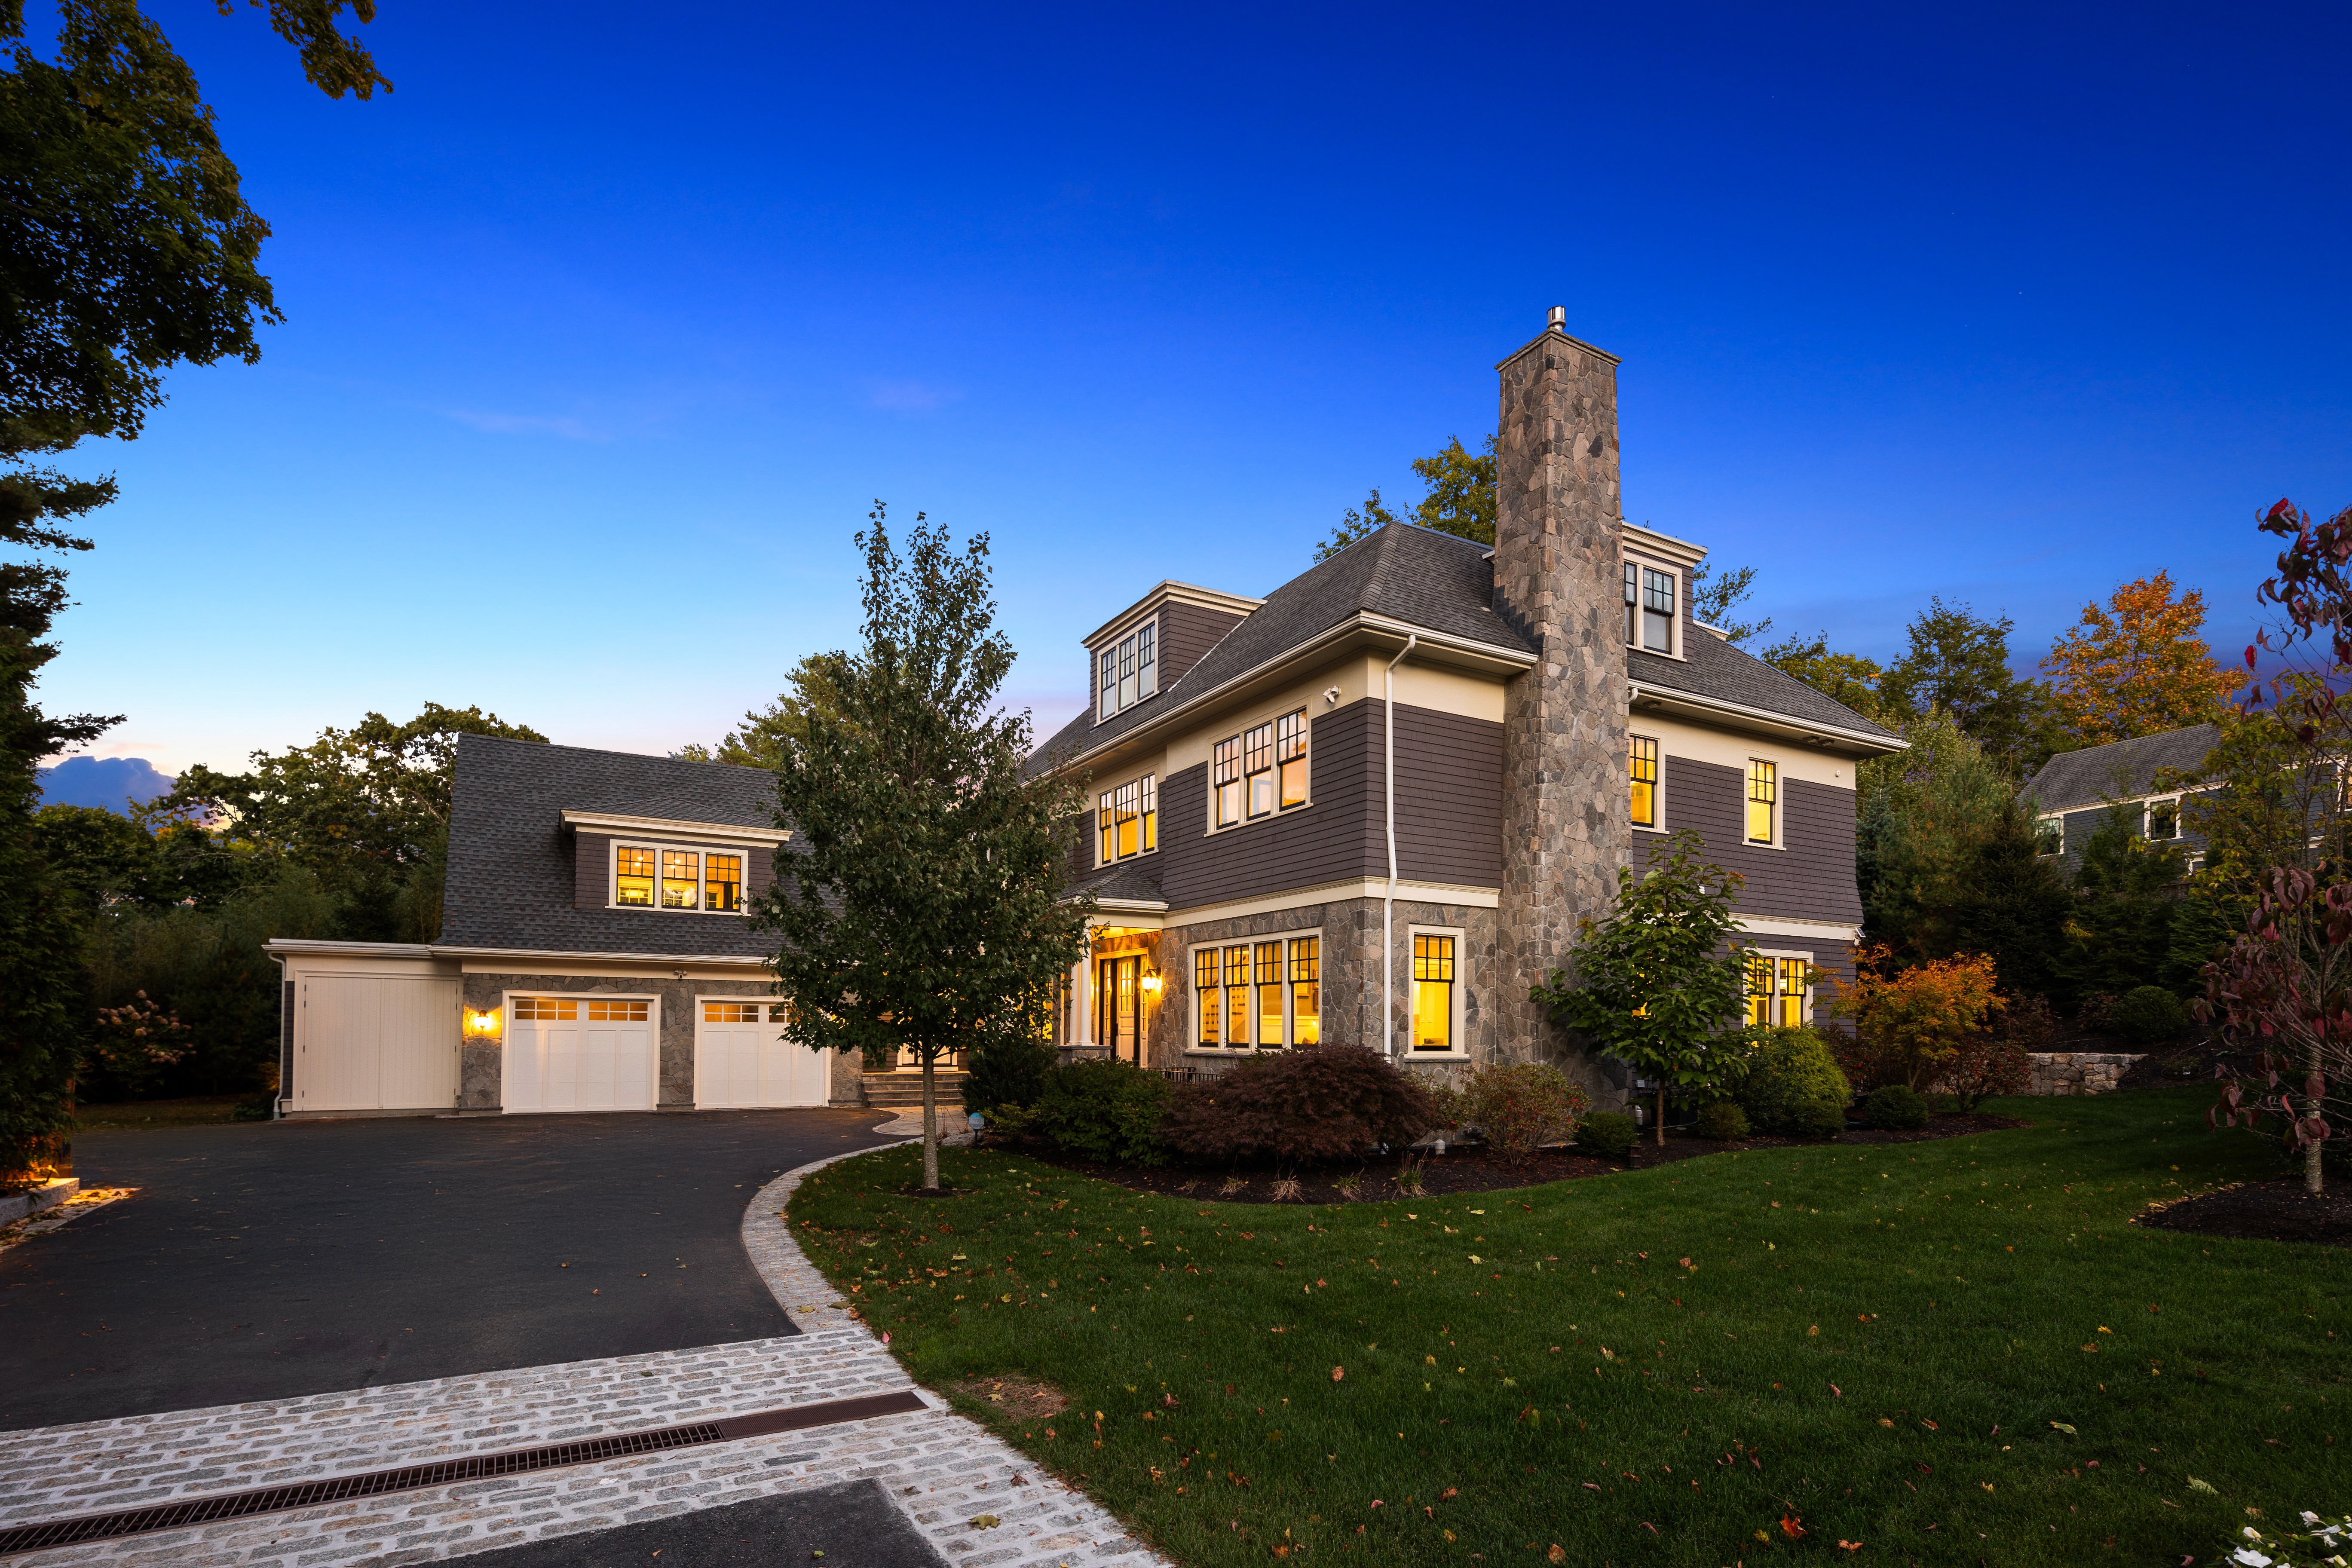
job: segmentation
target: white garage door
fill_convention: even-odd
[[[548,996],[512,996],[509,1002],[502,1093],[503,1109],[509,1112],[594,1111],[655,1108],[655,1020],[650,1000]]]
[[[829,1100],[829,1056],[787,1041],[782,1035],[784,1010],[781,1005],[730,1000],[703,999],[699,1004],[696,1064],[696,1104],[703,1108],[759,1108],[825,1105]]]
[[[458,981],[426,977],[314,975],[302,980],[293,1089],[296,1111],[448,1109],[457,1097],[459,1037]]]

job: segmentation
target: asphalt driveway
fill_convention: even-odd
[[[795,1331],[744,1256],[738,1234],[745,1205],[762,1183],[807,1162],[878,1142],[879,1111],[793,1110],[279,1122],[86,1134],[76,1142],[76,1171],[87,1185],[135,1186],[139,1194],[0,1255],[0,1431],[740,1341]]]

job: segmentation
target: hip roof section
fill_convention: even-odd
[[[2044,812],[2066,811],[2107,802],[2139,798],[2155,792],[2155,775],[2167,769],[2196,776],[2203,773],[2209,752],[2222,740],[2220,726],[2208,722],[2053,755],[2022,787],[2021,799]]]

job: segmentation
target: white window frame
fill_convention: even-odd
[[[1399,966],[1405,980],[1405,1022],[1403,1048],[1396,1054],[1399,1061],[1448,1061],[1471,1059],[1465,1035],[1467,994],[1469,983],[1469,949],[1466,928],[1429,924],[1409,924],[1406,929]],[[1416,1050],[1412,1046],[1411,1022],[1414,1015],[1418,981],[1413,979],[1413,939],[1424,936],[1454,939],[1454,977],[1452,984],[1450,1031],[1454,1048],[1443,1052]]]
[[[1626,776],[1628,788],[1627,802],[1630,820],[1632,780],[1630,742],[1634,740],[1649,741],[1656,749],[1657,777],[1653,782],[1654,823],[1646,826],[1636,822],[1631,824],[1634,831],[1664,835],[1665,805],[1664,784],[1665,752],[1663,735],[1652,735],[1629,732],[1628,773]]]
[[[1274,712],[1253,717],[1211,744],[1206,806],[1206,829],[1211,835],[1234,831],[1311,808],[1315,798],[1315,719],[1309,705],[1286,705]],[[1285,719],[1298,718],[1300,740],[1307,775],[1303,797],[1285,805],[1281,799],[1282,752],[1281,727]],[[1268,767],[1259,772],[1269,777],[1275,804],[1264,812],[1251,813],[1250,781],[1260,774],[1249,771],[1247,739],[1261,729],[1270,732],[1267,749]],[[1218,814],[1217,748],[1229,744],[1234,747],[1235,781],[1241,791],[1240,815],[1232,822],[1219,823]]]
[[[1187,992],[1185,1055],[1238,1058],[1267,1048],[1255,1038],[1245,1046],[1200,1044],[1201,1021],[1200,988],[1196,983],[1198,953],[1211,949],[1221,952],[1237,947],[1254,949],[1258,942],[1283,942],[1281,985],[1285,1044],[1271,1048],[1276,1050],[1297,1050],[1294,983],[1289,974],[1292,955],[1288,943],[1308,938],[1317,942],[1318,986],[1328,988],[1329,981],[1324,972],[1329,963],[1329,945],[1324,937],[1324,929],[1319,926],[1195,942],[1185,950],[1181,982]],[[1318,1016],[1318,1043],[1329,1043],[1328,999],[1318,998],[1323,1006]],[[1253,1013],[1251,1033],[1255,1037],[1257,1016]]]
[[[1685,625],[1696,619],[1687,597],[1688,584],[1685,570],[1677,565],[1655,561],[1629,552],[1621,554],[1621,595],[1623,566],[1630,564],[1642,571],[1654,572],[1671,579],[1675,584],[1675,606],[1671,625],[1669,649],[1664,651],[1648,647],[1638,640],[1627,640],[1625,647],[1652,656],[1686,661]],[[1636,633],[1644,606],[1637,605]],[[1647,580],[1641,581],[1641,593],[1646,597]]]
[[[2147,842],[2157,844],[2178,844],[2184,836],[2182,816],[2182,795],[2151,796],[2143,801],[2141,837]],[[2173,820],[2173,832],[2168,837],[2159,839],[2154,837],[2151,830],[2157,808],[2165,805],[2171,806]]]
[[[710,915],[732,919],[748,918],[751,912],[753,852],[749,847],[659,840],[633,837],[615,837],[608,842],[605,883],[608,909],[629,912],[669,915]],[[617,900],[618,854],[625,847],[656,852],[655,900],[648,905],[623,904]],[[669,909],[659,902],[659,853],[664,852],[690,852],[696,855],[696,905],[689,909]],[[741,867],[738,910],[730,911],[709,910],[702,901],[707,893],[704,857],[712,854],[733,857]]]
[[[1779,990],[1780,960],[1792,959],[1801,961],[1811,970],[1819,970],[1812,951],[1765,947],[1756,943],[1744,943],[1741,947],[1743,958],[1743,987],[1742,1016],[1746,1016],[1748,993],[1746,986],[1744,960],[1748,954],[1773,961],[1773,998],[1785,994]],[[1809,983],[1803,990],[1802,1015],[1799,1026],[1810,1026],[1813,1021],[1817,987]],[[1769,1026],[1782,1026],[1775,1022]]]
[[[2065,852],[2064,813],[2047,813],[2040,816],[2036,821],[2036,848],[2037,858],[2063,857]],[[2046,833],[2054,838],[2057,847],[2053,850],[2044,850],[2040,847]]]
[[[1106,721],[1127,709],[1157,695],[1161,688],[1159,674],[1161,653],[1158,616],[1154,616],[1128,627],[1123,634],[1106,642],[1091,655],[1095,666],[1092,677],[1097,688],[1097,723]],[[1129,693],[1126,683],[1131,680],[1135,688]]]
[[[1105,868],[1157,853],[1159,783],[1155,769],[1097,792],[1094,833],[1097,868]],[[1139,848],[1133,855],[1120,856],[1115,852],[1116,823],[1114,819],[1114,854],[1104,856],[1101,813],[1108,808],[1116,813],[1118,792],[1132,786],[1137,790],[1139,799],[1138,820]],[[1100,804],[1106,798],[1114,804],[1107,808]]]
[[[1779,757],[1749,752],[1740,772],[1738,784],[1741,826],[1740,843],[1745,848],[1785,850],[1789,771],[1785,762]],[[1748,837],[1747,810],[1749,804],[1750,771],[1756,763],[1769,763],[1774,770],[1773,835],[1769,842]]]

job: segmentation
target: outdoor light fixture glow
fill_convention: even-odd
[[[1161,985],[1161,976],[1156,972],[1144,973],[1141,979],[1142,989],[1148,994],[1158,994]]]
[[[500,1033],[500,1014],[495,1010],[469,1010],[465,1018],[465,1033],[467,1037],[480,1039],[496,1039]]]

